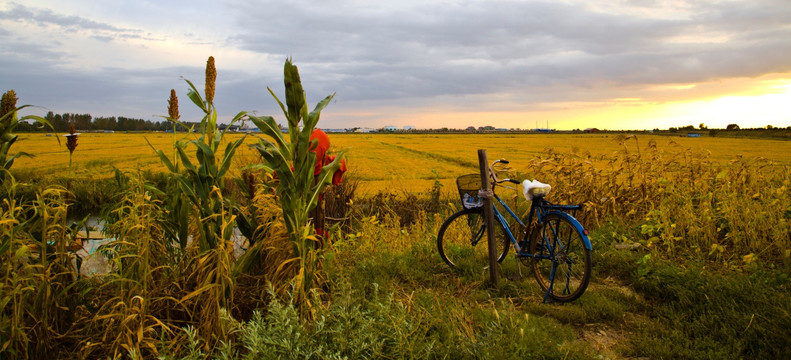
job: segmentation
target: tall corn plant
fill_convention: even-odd
[[[198,254],[186,268],[191,269],[189,282],[197,288],[183,297],[181,302],[193,304],[193,316],[199,320],[199,330],[206,340],[212,341],[221,336],[220,317],[220,308],[227,307],[231,303],[234,283],[231,269],[233,245],[230,240],[236,220],[231,207],[223,197],[224,179],[231,165],[234,154],[243,141],[245,137],[229,142],[222,151],[224,131],[220,131],[217,125],[217,112],[213,101],[215,92],[216,70],[213,57],[209,57],[206,65],[204,98],[190,80],[185,80],[189,87],[187,97],[204,112],[200,125],[201,136],[196,140],[188,141],[185,146],[176,143],[176,150],[181,166],[176,166],[162,150],[155,150],[163,163],[170,171],[180,192],[191,202],[194,213],[190,215],[197,221],[198,235],[194,240],[197,242]],[[186,149],[189,145],[194,146],[197,163],[193,162],[187,154]],[[231,120],[229,127],[246,116],[246,112],[240,112]],[[181,238],[182,246],[186,246],[186,238]]]
[[[320,270],[322,243],[314,233],[309,217],[310,211],[316,206],[319,196],[324,188],[331,183],[332,176],[339,167],[343,152],[339,154],[333,162],[323,167],[318,177],[314,177],[316,154],[310,150],[318,144],[310,141],[310,135],[318,123],[321,112],[333,98],[334,94],[326,97],[317,104],[313,111],[309,112],[297,67],[292,64],[291,59],[287,59],[284,67],[285,105],[269,87],[268,89],[281,108],[288,122],[288,140],[284,136],[274,118],[270,116],[261,117],[249,116],[263,134],[268,136],[271,140],[262,138],[255,146],[265,161],[265,166],[273,171],[280,181],[275,191],[280,203],[294,257],[281,264],[280,269],[292,269],[295,273],[291,283],[294,288],[292,294],[294,299],[303,315],[311,308],[309,292],[324,280]]]

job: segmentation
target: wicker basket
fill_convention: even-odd
[[[462,204],[467,209],[481,207],[483,206],[483,200],[478,195],[479,190],[481,190],[481,178],[480,174],[470,174],[466,175],[463,175],[457,178],[456,182]]]

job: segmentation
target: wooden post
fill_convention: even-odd
[[[490,275],[490,281],[493,286],[498,286],[498,266],[497,259],[500,254],[497,254],[494,224],[493,201],[492,203],[493,194],[491,189],[487,153],[485,149],[479,149],[478,154],[482,187],[479,193],[484,202],[484,220],[486,225],[488,238],[489,269]]]

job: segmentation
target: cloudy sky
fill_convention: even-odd
[[[225,119],[243,109],[284,119],[266,88],[282,93],[282,65],[288,56],[297,64],[311,105],[333,92],[337,98],[324,112],[319,127],[330,128],[400,126],[464,128],[470,126],[578,128],[647,129],[704,124],[714,128],[737,122],[741,127],[791,126],[791,0],[708,1],[704,0],[612,0],[512,1],[490,0],[307,1],[277,0],[170,1],[164,0],[107,1],[24,0],[0,2],[0,90],[15,89],[22,103],[40,106],[30,112],[89,113],[96,116],[123,116],[155,120],[165,113],[171,87],[179,93],[183,120],[200,120],[187,98],[184,77],[202,88],[205,61],[212,54],[218,67],[216,106]]]

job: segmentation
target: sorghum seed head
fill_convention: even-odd
[[[174,121],[179,119],[180,117],[178,105],[178,99],[176,93],[174,89],[171,89],[170,96],[170,97],[168,101],[168,114],[170,118],[170,119]]]
[[[73,123],[71,123],[69,127],[69,132],[70,134],[71,135],[67,136],[67,145],[66,143],[67,149],[71,152],[69,153],[73,153],[73,152],[77,146],[77,139],[78,135],[75,134],[76,132],[75,128]]]
[[[215,84],[217,73],[216,74],[215,62],[213,56],[210,56],[207,61],[206,69],[205,74],[205,91],[206,99],[207,103],[212,104],[215,92]]]
[[[9,90],[3,94],[0,103],[0,116],[4,116],[9,113],[14,111],[16,108],[16,104],[18,99],[16,95],[14,90]]]

